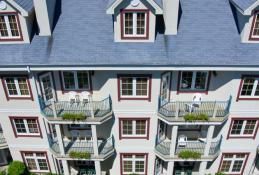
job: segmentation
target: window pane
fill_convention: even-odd
[[[136,134],[141,135],[145,135],[146,133],[146,120],[136,120]]]
[[[125,27],[124,31],[125,29],[125,34],[132,35],[133,33],[133,13],[125,13],[125,17],[124,15],[125,19],[125,24],[124,27],[125,25],[124,29]]]
[[[255,79],[253,78],[245,78],[243,84],[241,94],[243,96],[251,96],[252,94],[252,90],[254,85]]]
[[[51,83],[50,76],[46,76],[41,79],[43,87],[43,89],[46,100],[49,100],[53,98],[52,86]]]
[[[29,133],[39,133],[39,131],[36,119],[27,119],[28,129],[29,129]]]
[[[124,120],[126,121],[122,121],[122,125],[123,129],[122,127],[123,133],[123,135],[132,135],[133,134],[132,121],[130,120]]]
[[[63,72],[64,81],[65,89],[75,89],[75,88],[74,73],[72,72]]]
[[[10,15],[8,16],[10,28],[11,30],[12,36],[19,36],[19,31],[17,26],[16,17],[15,15]]]
[[[17,78],[19,86],[21,96],[22,95],[29,95],[29,90],[26,78],[22,77],[23,78]]]
[[[244,134],[253,134],[255,128],[256,122],[256,120],[247,120],[244,132]]]
[[[46,159],[38,159],[38,163],[40,170],[48,170],[48,165]]]
[[[206,72],[197,72],[196,75],[195,85],[195,89],[204,90],[206,87],[206,82],[208,73]]]
[[[136,161],[135,164],[135,172],[144,173],[145,169],[145,162],[143,161]]]
[[[78,81],[78,85],[79,89],[89,89],[89,86],[88,73],[87,71],[78,71],[77,74]]]
[[[239,135],[241,132],[242,126],[244,121],[242,120],[234,120],[234,121],[231,132],[232,135]]]
[[[258,82],[255,93],[254,95],[257,96],[259,96],[259,79]]]
[[[138,35],[142,35],[145,34],[145,13],[137,13],[137,33]]]
[[[257,14],[256,17],[255,25],[253,30],[253,34],[254,36],[258,36],[259,34],[259,14]]]
[[[27,164],[28,169],[31,170],[37,170],[37,168],[35,160],[30,158],[26,158]]]
[[[0,16],[0,33],[2,37],[7,37],[8,35],[7,27],[5,21],[4,16]]]
[[[132,172],[132,161],[123,161],[123,168],[124,172]]]
[[[182,76],[180,88],[183,89],[191,89],[192,84],[192,80],[193,72],[182,72]]]
[[[14,119],[14,121],[17,133],[26,133],[26,130],[25,125],[23,119]]]
[[[15,79],[13,78],[6,78],[5,80],[9,95],[18,95],[17,89],[15,85]]]
[[[133,78],[121,78],[121,94],[124,96],[128,96],[133,95]]]
[[[232,172],[240,172],[243,164],[243,160],[237,160],[235,161],[234,162],[234,166],[233,164]]]
[[[227,160],[224,160],[220,169],[221,172],[229,172],[230,167],[231,163],[231,160],[225,161]]]
[[[147,95],[148,89],[147,91],[148,85],[148,78],[136,78],[136,95],[139,96],[147,96]]]

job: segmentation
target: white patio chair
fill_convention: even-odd
[[[192,113],[194,109],[195,108],[199,108],[201,106],[202,96],[200,93],[195,93],[192,100],[192,103],[186,104],[185,105],[185,110],[189,112],[190,113]]]
[[[81,93],[81,98],[84,105],[90,101],[89,97],[90,93],[86,91],[85,91]]]
[[[76,97],[77,93],[73,91],[70,91],[69,94],[69,100],[71,105],[76,102]]]
[[[178,146],[181,147],[186,147],[187,145],[187,137],[185,135],[182,135],[178,136]]]
[[[92,134],[91,130],[85,130],[83,133],[83,138],[84,136],[85,140],[89,140],[89,137],[91,141],[92,139]]]

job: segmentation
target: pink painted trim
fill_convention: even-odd
[[[258,10],[256,11],[255,11],[253,15],[253,19],[250,31],[249,40],[254,41],[259,41],[259,38],[253,38],[253,33],[252,35],[253,31],[256,21],[256,16],[259,12]]]
[[[140,175],[147,175],[148,167],[148,153],[120,153],[120,174],[122,175],[126,175],[128,174],[123,174],[123,160],[122,159],[124,155],[144,155],[146,159],[145,166],[145,173],[143,174],[137,174]]]

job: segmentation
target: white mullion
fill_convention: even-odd
[[[28,120],[24,119],[23,120],[26,130],[27,134],[30,134],[27,121]]]
[[[229,168],[229,171],[227,171],[231,173],[233,168],[236,155],[235,154],[231,160],[231,164]]]
[[[17,91],[17,95],[20,96],[21,96],[20,88],[19,87],[18,78],[16,76],[14,79],[15,86]]]
[[[145,19],[144,22],[144,35],[146,35],[146,31],[147,27],[146,24],[147,26],[146,20],[147,22],[147,13],[144,13],[145,17],[143,18]],[[149,13],[149,12],[148,11],[148,13]]]
[[[5,21],[8,34],[8,37],[12,37],[11,28],[10,27],[10,23],[7,15],[5,16],[4,17]]]
[[[194,71],[193,70],[192,80],[191,89],[195,89],[196,79],[196,73],[198,72]]]
[[[137,35],[137,13],[135,12],[133,12],[133,35]]]
[[[256,78],[253,85],[253,87],[252,91],[251,96],[255,96],[256,87],[258,82],[258,80]]]
[[[132,120],[132,127],[133,125],[132,130],[133,130],[132,133],[135,137],[136,133],[136,120]]]
[[[132,81],[133,88],[132,86],[133,90],[133,96],[136,96],[136,77],[133,77],[133,83]]]
[[[40,171],[39,164],[36,154],[35,152],[34,154],[34,159],[36,163],[37,171]]]
[[[244,135],[245,125],[246,127],[247,120],[243,120],[245,121],[243,122],[241,130],[240,135]]]
[[[132,162],[132,167],[133,165],[132,169],[133,171],[131,172],[135,173],[136,169],[135,171],[136,165],[136,161],[135,163],[136,159],[136,156],[135,155],[131,156],[133,157]]]

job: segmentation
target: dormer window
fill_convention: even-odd
[[[250,36],[250,40],[259,40],[259,13],[257,13],[259,12],[255,13],[252,25]]]
[[[21,39],[21,36],[19,26],[19,22],[16,14],[8,14],[4,15],[0,15],[0,40],[20,39]]]
[[[148,25],[149,15],[148,10],[130,11],[132,10],[123,10],[121,16],[121,23],[122,39],[148,39]]]

